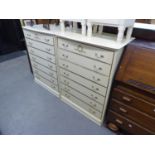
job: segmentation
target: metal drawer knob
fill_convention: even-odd
[[[155,112],[155,109],[153,109],[153,112]]]
[[[120,106],[119,110],[124,113],[127,113],[127,110],[121,107]]]
[[[120,124],[122,125],[123,123],[124,122],[118,119],[115,120],[115,121]]]
[[[128,102],[131,102],[131,99],[129,97],[123,96],[122,99]]]
[[[128,124],[128,127],[131,128],[133,127],[132,124]]]

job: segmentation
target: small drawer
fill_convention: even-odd
[[[55,63],[55,56],[52,55],[41,51],[34,48],[28,46],[28,52],[31,54],[39,57],[47,60],[53,63]]]
[[[94,109],[92,108],[88,105],[83,102],[70,94],[64,91],[62,91],[62,96],[66,97],[68,99],[78,106],[82,109],[84,110],[95,117],[99,119],[101,119],[102,114]]]
[[[112,97],[126,104],[139,110],[155,117],[155,105],[143,99],[131,94],[131,92],[129,95],[129,93],[117,88],[114,88],[112,95]]]
[[[78,83],[79,83],[84,86],[87,87],[87,88],[93,90],[91,91],[95,91],[95,92],[100,94],[101,95],[106,94],[106,88],[95,83],[80,76],[70,72],[63,69],[60,69],[60,73],[62,77],[63,76],[77,82]]]
[[[28,38],[38,41],[51,45],[54,45],[54,38],[52,36],[40,33],[36,32],[35,32],[24,30],[24,34],[26,38]]]
[[[74,64],[68,62],[63,60],[59,60],[59,63],[60,67],[64,68],[62,69],[68,70],[76,74],[80,75],[85,78],[91,80],[96,83],[106,87],[108,86],[109,78],[106,76],[101,75],[94,72],[86,69]]]
[[[72,62],[83,67],[87,68],[91,70],[107,76],[111,75],[110,74],[111,69],[111,65],[107,64],[94,60],[78,55],[73,53],[67,52],[64,50],[59,49],[59,56],[60,58],[65,60],[68,61]]]
[[[78,91],[87,96],[95,101],[101,103],[99,104],[104,104],[105,97],[102,96],[90,90],[83,86],[64,77],[60,77],[62,83],[68,86],[69,86],[74,89]]]
[[[138,123],[139,124],[152,131],[155,132],[155,118],[148,115],[139,111],[136,109],[130,107],[114,99],[112,99],[110,108],[114,111],[124,116],[129,119],[133,120],[133,121]]]
[[[131,120],[130,120],[125,117],[124,117],[117,113],[111,110],[109,110],[108,113],[107,118],[107,122],[109,123],[113,123],[118,127],[121,129],[125,130],[126,131],[131,134],[134,134],[137,135],[135,134],[142,135],[155,134],[155,132],[151,132],[151,131],[145,128]]]
[[[32,64],[34,62],[38,64],[40,64],[48,68],[49,69],[56,71],[56,65],[55,64],[50,62],[46,60],[33,55],[29,53]]]
[[[57,91],[58,93],[58,87],[59,86],[55,85],[49,81],[40,76],[36,74],[35,77],[37,79],[42,82],[49,87]]]
[[[57,79],[53,78],[55,77],[50,76],[43,72],[34,68],[33,69],[34,76],[38,75],[45,79],[49,81],[55,85],[57,85]]]
[[[54,55],[55,51],[54,53],[54,47],[40,42],[35,41],[30,39],[26,39],[27,46],[28,46],[38,49],[47,53],[49,53],[53,55]]]
[[[79,43],[76,42],[63,39],[60,39],[59,37],[58,42],[58,46],[60,49],[64,49],[83,56],[89,57],[93,59],[95,59],[109,64],[113,64],[112,63],[114,53],[111,51],[99,48],[95,48],[94,46],[90,46]]]
[[[32,63],[32,67],[35,69],[45,73],[46,74],[54,78],[58,78],[57,77],[56,71],[54,71],[50,69],[48,69],[48,68],[34,62],[30,62]]]
[[[73,89],[67,86],[62,84],[61,87],[61,89],[68,93],[69,93],[75,97],[76,97],[80,100],[89,105],[91,106],[89,107],[95,108],[93,109],[100,111],[98,112],[102,112],[103,108],[103,105],[100,104],[94,101],[86,96],[82,94],[77,91],[76,91]]]

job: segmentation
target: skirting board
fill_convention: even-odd
[[[85,110],[83,109],[79,106],[74,103],[66,98],[67,97],[61,96],[61,100],[76,110],[82,114],[89,119],[94,122],[98,125],[101,126],[102,125],[102,121],[99,119],[98,119],[89,113]]]
[[[57,96],[58,97],[59,97],[59,93],[48,86],[41,81],[36,78],[34,78],[34,81],[38,84],[45,88],[46,89],[51,93]]]

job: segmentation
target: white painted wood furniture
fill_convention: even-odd
[[[24,30],[25,40],[26,40],[27,48],[31,62],[32,67],[35,81],[44,87],[57,96],[59,96],[58,85],[57,67],[56,64],[56,58],[55,56],[56,54],[54,46],[54,38],[52,35],[48,35],[43,33],[39,33],[34,31],[30,31]]]
[[[106,108],[113,79],[116,69],[123,51],[123,47],[131,41],[132,39],[125,42],[121,43],[116,42],[107,38],[102,39],[100,38],[95,38],[77,34],[75,33],[65,33],[61,31],[61,27],[51,27],[50,30],[46,30],[39,26],[31,27],[24,27],[24,33],[26,40],[29,55],[30,55],[32,67],[33,67],[35,81],[42,85],[53,93],[60,97],[60,99],[93,121],[99,125],[103,123]]]
[[[124,38],[124,33],[127,27],[127,29],[126,40],[130,40],[133,29],[133,27],[135,20],[133,19],[106,19],[102,20],[98,19],[88,19],[87,21],[87,25],[88,29],[87,34],[89,37],[92,37],[93,31],[95,32],[97,31],[96,28],[97,30],[97,25],[99,25],[99,34],[102,34],[104,26],[106,26],[117,27],[118,29],[117,42],[122,42]],[[93,28],[94,25],[94,30]]]
[[[75,33],[80,31],[78,27],[77,23],[80,23],[82,28],[81,29],[81,33],[82,35],[86,35],[86,20],[84,19],[61,19],[60,22],[61,27],[61,31],[64,32],[66,31],[65,25],[65,21],[68,21],[70,23],[70,27],[69,31],[71,32],[75,32]]]

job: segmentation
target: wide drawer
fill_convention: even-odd
[[[47,44],[54,45],[54,38],[51,36],[44,34],[40,34],[42,33],[35,32],[24,30],[24,34],[26,38],[28,38],[38,41],[42,42]]]
[[[122,115],[134,121],[148,129],[154,132],[155,132],[155,118],[148,115],[139,111],[124,104],[114,99],[112,99],[111,102],[111,106],[110,108],[114,111],[121,114]]]
[[[53,63],[55,63],[55,56],[41,51],[28,46],[28,50],[30,54],[34,55],[47,60]]]
[[[45,73],[46,74],[47,74],[52,77],[57,78],[57,76],[56,72],[50,69],[48,69],[48,68],[38,64],[34,62],[31,62],[33,68],[40,71]]]
[[[27,46],[29,46],[43,51],[54,55],[55,51],[54,53],[54,46],[52,46],[39,42],[29,39],[26,39]]]
[[[94,100],[100,103],[100,104],[104,104],[104,102],[105,98],[102,96],[90,90],[83,86],[64,77],[60,77],[62,83],[68,86],[69,86],[74,89],[89,97]]]
[[[36,74],[35,77],[35,78],[39,80],[49,87],[57,91],[58,93],[58,87],[59,86],[55,85],[49,81],[42,77]]]
[[[67,62],[68,61],[59,60],[59,63],[60,67],[61,67],[70,71],[74,73],[82,76],[88,79],[93,81],[94,82],[106,87],[108,86],[109,78],[105,76],[103,76],[92,71],[86,69],[74,64]]]
[[[109,76],[110,74],[111,69],[111,65],[107,64],[94,60],[78,55],[74,53],[67,52],[64,50],[59,49],[59,58],[63,59],[67,61],[69,61],[73,63],[77,64],[81,66],[89,69],[104,75]]]
[[[49,81],[55,85],[57,85],[57,79],[53,78],[55,77],[50,76],[43,72],[34,68],[33,69],[34,76],[38,75],[45,79]]]
[[[58,46],[59,48],[67,50],[80,55],[92,58],[109,64],[112,64],[113,57],[114,53],[111,51],[99,48],[94,48],[96,47],[86,45],[76,42],[62,39],[58,39]]]
[[[101,119],[102,114],[94,109],[92,108],[88,105],[83,102],[70,94],[64,91],[62,91],[62,96],[66,97],[67,98],[75,104],[79,106],[79,107],[83,109],[95,117]]]
[[[82,85],[96,92],[97,93],[99,93],[101,95],[106,94],[106,88],[95,83],[91,81],[80,76],[70,72],[63,69],[60,69],[60,73],[61,75],[74,81],[81,84]]]
[[[143,99],[139,98],[135,96],[130,93],[129,95],[129,93],[124,91],[117,88],[114,88],[112,95],[112,97],[126,104],[127,105],[128,105],[142,111],[155,117],[155,105]]]
[[[138,124],[133,121],[130,120],[124,117],[113,111],[109,110],[108,113],[107,118],[107,122],[109,123],[113,123],[120,128],[128,132],[128,133],[141,135],[155,134],[155,133],[152,132]]]
[[[43,59],[33,55],[29,54],[30,56],[31,62],[37,62],[35,63],[40,64],[46,67],[55,71],[56,71],[56,65],[55,64]]]
[[[61,89],[70,94],[82,101],[90,106],[96,110],[99,110],[97,111],[102,112],[103,108],[103,105],[100,104],[95,101],[94,101],[86,96],[73,89],[72,88],[65,85],[61,85]]]

